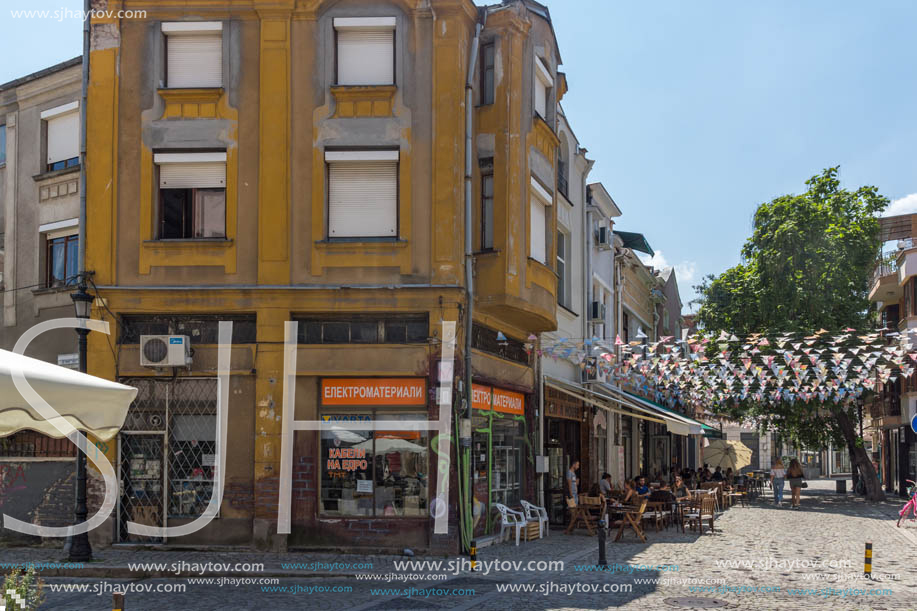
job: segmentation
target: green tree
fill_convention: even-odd
[[[799,195],[783,195],[759,206],[754,216],[753,233],[742,248],[742,262],[717,276],[707,276],[697,288],[699,309],[697,319],[706,331],[716,333],[723,331],[740,335],[755,333],[774,334],[786,331],[811,332],[820,329],[865,328],[869,318],[868,284],[880,245],[878,215],[889,203],[874,187],[870,186],[851,191],[841,188],[835,166],[807,180],[808,191]],[[873,466],[863,447],[854,425],[857,420],[856,408],[846,403],[815,405],[799,402],[766,407],[745,401],[728,409],[732,417],[757,416],[774,425],[780,433],[803,444],[822,447],[829,440],[846,445],[866,484],[867,498],[877,500],[884,498]]]

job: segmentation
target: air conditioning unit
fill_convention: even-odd
[[[596,245],[601,250],[610,250],[613,244],[612,231],[608,226],[603,225],[598,228],[596,235]]]
[[[596,301],[592,301],[589,313],[589,321],[605,323],[606,315],[606,304]]]
[[[594,357],[590,357],[586,359],[586,365],[582,371],[582,383],[603,383],[606,381],[606,377],[604,373],[598,365],[598,360]]]
[[[142,335],[140,339],[140,360],[142,366],[151,367],[183,367],[190,366],[192,362],[191,354],[190,337],[183,335]]]

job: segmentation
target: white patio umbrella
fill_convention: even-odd
[[[66,422],[76,429],[86,431],[104,442],[115,436],[124,423],[128,410],[138,391],[134,388],[4,350],[0,350],[0,438],[25,429],[31,429],[54,438],[65,437],[49,420],[45,420],[15,386],[12,375],[19,370],[35,392],[61,415],[53,421],[67,430]]]
[[[378,454],[385,454],[393,452],[413,452],[418,453],[423,452],[427,449],[422,446],[400,438],[382,437],[375,438],[375,452]],[[373,438],[362,443],[351,446],[354,448],[369,451],[374,451]]]

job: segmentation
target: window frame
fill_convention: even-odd
[[[401,198],[400,179],[401,163],[400,148],[392,147],[349,149],[330,148],[324,150],[324,168],[325,192],[324,213],[325,217],[324,230],[325,240],[331,242],[361,242],[396,241],[400,240],[401,222]],[[393,161],[395,165],[394,177],[395,203],[394,234],[390,235],[368,236],[331,236],[331,206],[332,202],[331,163],[364,162],[376,162]]]
[[[182,152],[174,151],[154,153],[153,162],[155,167],[154,178],[155,193],[154,240],[162,242],[204,240],[215,241],[228,240],[228,216],[227,153],[223,151],[206,151]],[[222,186],[208,186],[163,188],[161,184],[161,165],[180,165],[182,164],[223,164]],[[194,237],[194,218],[198,203],[197,196],[199,191],[222,191],[223,199],[223,236]],[[184,204],[185,208],[182,212],[182,234],[185,234],[184,228],[186,224],[190,225],[190,236],[175,238],[164,238],[164,191],[189,191],[188,198]]]
[[[495,103],[496,93],[495,70],[496,60],[496,40],[494,39],[482,45],[480,54],[481,72],[481,92],[480,105],[491,105]],[[488,66],[487,60],[488,50],[490,53],[490,65]],[[488,85],[491,87],[488,96]]]
[[[549,210],[553,205],[553,196],[536,179],[533,174],[530,178],[529,194],[529,215],[528,232],[529,244],[528,257],[548,267],[551,260],[551,240],[554,226],[549,215]],[[543,234],[545,239],[544,248],[544,256],[543,260],[535,256],[534,248],[535,242],[532,234],[533,222],[532,215],[535,204],[543,206],[544,212],[543,218],[544,222],[544,229]]]
[[[335,87],[386,87],[397,86],[398,75],[397,70],[397,17],[391,16],[375,16],[371,17],[332,17],[333,43],[333,83]],[[391,48],[392,58],[392,77],[391,82],[385,83],[354,84],[345,84],[340,82],[340,62],[339,33],[343,30],[386,30],[391,28],[392,34],[392,43]]]
[[[46,173],[80,167],[80,132],[79,99],[71,102],[41,111],[40,118],[42,125],[43,162],[42,167]],[[62,119],[71,115],[75,115],[77,125],[75,134],[76,156],[62,159],[51,162],[49,158],[52,140],[51,135],[51,125],[53,121]]]
[[[73,285],[77,275],[67,276],[67,270],[69,266],[69,246],[75,242],[78,258],[79,240],[78,230],[71,229],[72,232],[58,234],[45,232],[45,255],[44,288],[51,289],[67,287]],[[54,267],[53,262],[53,250],[55,245],[63,242],[64,262],[64,270],[65,276],[58,285],[54,283],[53,272]],[[77,268],[78,273],[78,259],[74,264]]]
[[[494,168],[493,157],[479,159],[480,177],[480,252],[490,252],[494,250],[495,234],[494,223],[495,225]],[[486,196],[485,181],[489,179],[491,193],[489,198]],[[490,200],[490,208],[488,213],[485,203],[487,199]],[[489,225],[490,231],[489,245],[487,239],[487,230]]]
[[[224,59],[223,44],[223,23],[219,21],[196,21],[192,22],[162,22],[160,28],[163,39],[162,59],[163,63],[163,84],[165,89],[221,89],[225,80],[225,76],[223,68]],[[169,82],[169,40],[171,36],[195,36],[204,37],[208,36],[217,37],[218,32],[220,41],[220,83],[216,85],[200,84],[171,86]]]
[[[568,270],[568,249],[570,237],[558,226],[555,253],[556,266],[555,271],[558,277],[558,283],[557,298],[558,304],[568,310],[572,310],[568,292],[569,271]]]
[[[6,163],[6,155],[7,133],[7,127],[6,123],[0,123],[0,166],[5,165]]]
[[[549,117],[549,102],[554,84],[554,80],[547,65],[541,57],[535,54],[534,59],[533,105],[533,114],[538,117],[547,122]],[[544,116],[539,111],[537,101],[537,92],[536,88],[540,85],[544,90]]]

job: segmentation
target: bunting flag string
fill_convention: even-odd
[[[887,385],[911,378],[917,369],[917,345],[912,341],[917,329],[902,332],[886,329],[863,331],[847,328],[833,333],[823,329],[807,334],[792,332],[750,335],[744,338],[725,332],[712,336],[684,334],[680,341],[668,335],[653,342],[616,339],[550,337],[543,339],[537,349],[539,355],[573,363],[589,374],[603,377],[612,383],[628,384],[649,393],[670,406],[691,405],[709,409],[748,400],[769,404],[784,402],[820,403],[849,401]],[[531,350],[536,344],[525,344]]]

